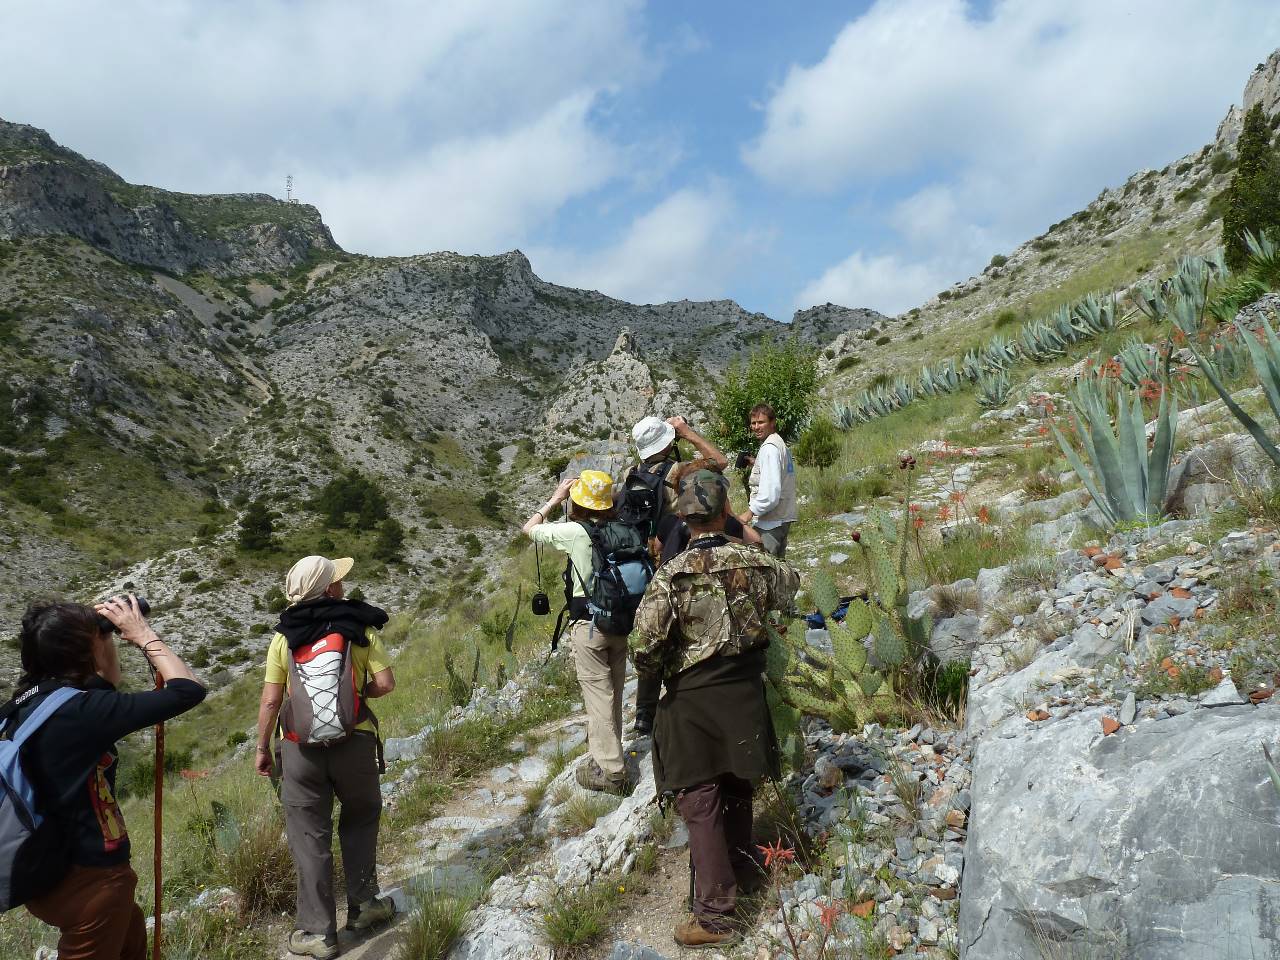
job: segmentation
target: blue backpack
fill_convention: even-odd
[[[10,740],[0,740],[0,912],[7,911],[52,890],[65,874],[69,864],[66,834],[41,814],[33,785],[22,768],[21,753],[23,745],[58,709],[83,691],[72,687],[60,686],[48,694],[35,710],[18,728]],[[0,714],[0,724],[12,715],[23,702],[49,688],[38,685],[9,703]]]

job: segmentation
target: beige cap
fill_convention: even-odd
[[[339,558],[331,560],[320,556],[307,556],[295,563],[286,576],[285,593],[290,604],[318,598],[323,595],[330,585],[344,579],[350,572],[354,564],[353,558]]]

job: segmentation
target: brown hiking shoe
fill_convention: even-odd
[[[735,931],[728,929],[721,931],[712,930],[704,926],[696,916],[683,923],[678,925],[674,928],[673,937],[676,943],[684,947],[694,949],[716,946],[729,945],[738,941],[738,935]]]
[[[580,786],[588,790],[608,793],[618,795],[625,795],[630,792],[631,784],[625,773],[610,776],[605,773],[593,758],[589,757],[577,767],[575,773],[575,779]]]

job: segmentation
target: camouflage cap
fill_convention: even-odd
[[[675,507],[675,512],[684,519],[700,522],[719,516],[723,513],[728,494],[728,479],[721,474],[707,469],[702,469],[682,479],[678,498]]]

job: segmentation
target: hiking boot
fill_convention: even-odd
[[[396,913],[394,902],[388,897],[376,897],[359,905],[349,908],[346,929],[352,931],[361,931],[367,929],[376,924],[390,920]]]
[[[289,936],[287,947],[290,953],[317,958],[321,960],[331,960],[339,955],[339,949],[336,935],[313,934],[300,929],[295,929]]]
[[[619,795],[624,795],[629,792],[629,783],[625,773],[621,773],[614,775],[607,775],[593,758],[589,758],[575,769],[575,777],[578,784],[588,790]]]
[[[683,923],[678,925],[674,928],[673,937],[676,943],[684,947],[695,949],[708,947],[729,945],[738,941],[738,934],[731,929],[713,930],[703,925],[696,916]]]
[[[639,737],[646,737],[652,734],[654,722],[653,716],[646,713],[637,712],[633,723],[632,732]]]

